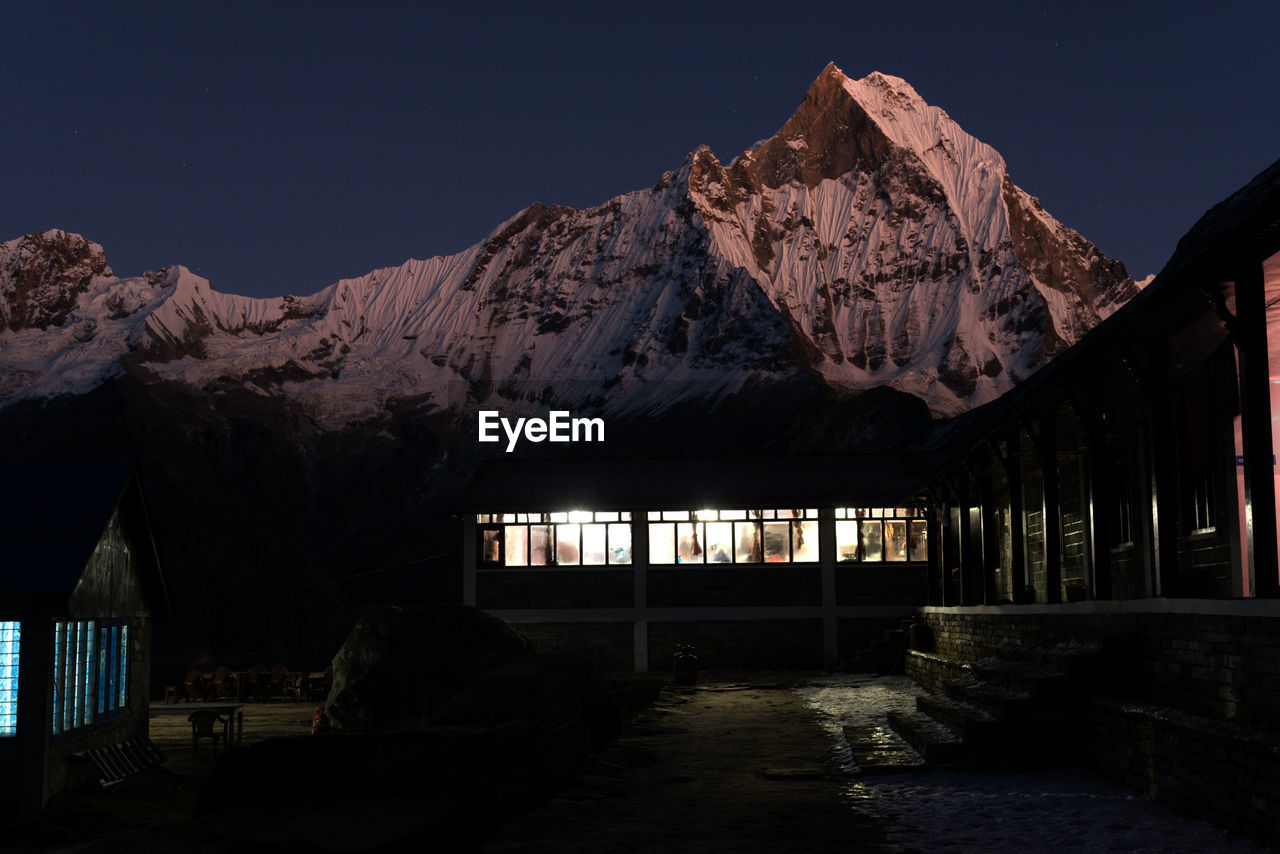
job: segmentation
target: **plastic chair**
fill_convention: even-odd
[[[202,709],[193,712],[187,717],[192,726],[192,733],[193,755],[198,749],[198,742],[200,738],[212,738],[215,755],[217,751],[220,738],[225,742],[227,738],[227,721],[212,710]],[[216,724],[221,724],[221,728],[217,728]]]

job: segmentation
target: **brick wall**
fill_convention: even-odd
[[[1086,728],[1091,765],[1102,774],[1146,793],[1150,798],[1272,846],[1280,848],[1280,753],[1275,736],[1223,725],[1215,720],[1164,710],[1154,710],[1135,703],[1106,699],[1090,703]]]
[[[1178,574],[1175,582],[1177,589],[1173,595],[1193,597],[1222,598],[1232,596],[1232,572],[1231,551],[1224,532],[1215,531],[1210,533],[1187,536],[1179,539]]]
[[[1038,474],[1027,480],[1025,488],[1025,533],[1027,553],[1027,583],[1033,586],[1035,593],[1035,601],[1045,602],[1046,578],[1046,570],[1044,549],[1045,539],[1042,480]]]
[[[1083,504],[1084,488],[1080,460],[1070,459],[1061,462],[1061,494],[1060,498],[1062,515],[1062,580],[1085,577],[1085,568],[1087,548],[1086,517]]]
[[[1139,599],[1147,596],[1146,577],[1146,566],[1142,556],[1133,545],[1114,548],[1110,554],[1110,564],[1112,576],[1111,595],[1112,599]]]
[[[1059,644],[1098,645],[1111,664],[1118,665],[1126,679],[1123,693],[1208,717],[1280,725],[1280,617],[1089,610],[1067,607],[1050,613],[1018,612],[999,614],[956,613],[941,609],[928,611],[925,617],[933,633],[937,653],[966,663],[995,655],[998,645],[1011,642],[1024,647],[1052,647]]]

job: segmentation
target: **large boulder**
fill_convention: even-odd
[[[494,726],[513,721],[530,719],[551,727],[580,721],[590,733],[590,748],[599,749],[619,735],[621,728],[621,712],[611,696],[607,685],[595,669],[578,654],[568,653],[531,656],[512,661],[490,671],[448,699],[432,717],[435,724],[468,724]]]
[[[417,607],[373,606],[364,612],[333,660],[334,682],[326,704],[329,716],[346,732],[378,732],[421,728],[450,697],[493,669],[531,655],[529,644],[501,620],[465,605],[435,605]]]

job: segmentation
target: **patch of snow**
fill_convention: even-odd
[[[887,827],[885,852],[974,851],[1009,854],[1048,850],[1086,854],[1110,852],[1148,852],[1157,854],[1231,854],[1266,850],[1207,822],[1183,816],[1129,788],[1110,782],[1082,769],[1061,769],[1038,772],[1001,773],[938,770],[934,772],[850,779],[842,784],[844,794],[857,810],[882,820]],[[849,749],[843,735],[843,726],[883,725],[888,710],[914,708],[914,697],[923,691],[907,677],[874,677],[833,674],[796,689],[798,695],[816,712],[823,728],[832,736],[835,756],[849,762]]]

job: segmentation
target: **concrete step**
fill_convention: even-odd
[[[916,698],[916,709],[943,725],[971,745],[983,745],[995,743],[1001,736],[1001,723],[982,709],[939,695],[925,695]]]
[[[869,726],[847,726],[843,728],[853,761],[862,773],[868,775],[880,775],[931,770],[932,766],[913,748],[892,730],[884,726],[873,725]]]
[[[944,695],[962,703],[980,708],[997,721],[1019,721],[1031,719],[1034,715],[1033,699],[1029,693],[1010,690],[988,682],[981,681],[971,675],[965,678],[943,680],[942,687]]]
[[[969,764],[972,760],[970,747],[957,735],[947,727],[920,711],[916,710],[905,711],[893,710],[887,713],[888,726],[900,736],[923,757],[925,761],[933,765]]]
[[[1077,680],[1065,674],[1044,671],[1024,662],[995,659],[988,659],[974,664],[971,673],[975,680],[987,683],[1014,694],[1026,694],[1033,700],[1039,702],[1059,701],[1078,695],[1079,684]]]

